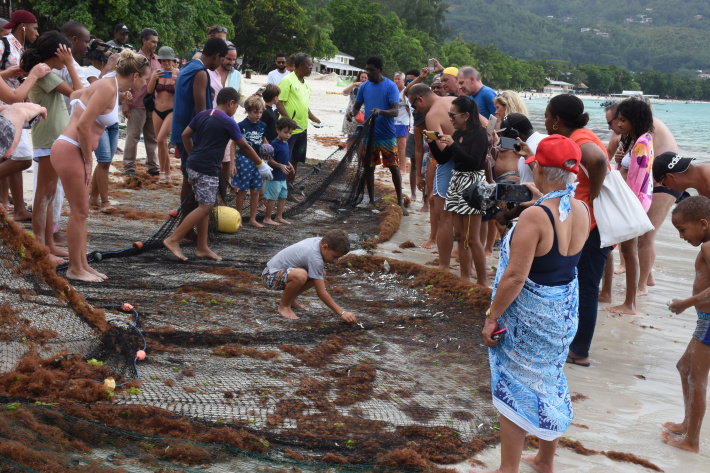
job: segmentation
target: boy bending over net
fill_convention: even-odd
[[[347,232],[343,230],[329,230],[322,238],[318,237],[308,238],[286,248],[277,253],[268,263],[261,276],[262,281],[267,289],[284,291],[278,310],[279,314],[288,319],[298,319],[293,310],[306,308],[295,300],[301,294],[314,286],[318,296],[331,310],[339,315],[344,322],[351,323],[357,322],[354,314],[343,309],[335,302],[325,288],[324,277],[324,264],[335,261],[350,251],[350,244]]]

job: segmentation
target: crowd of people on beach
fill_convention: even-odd
[[[551,471],[557,442],[572,421],[571,400],[563,370],[565,363],[588,368],[599,302],[610,303],[612,275],[625,273],[626,291],[623,303],[604,308],[615,314],[636,314],[636,301],[654,286],[655,235],[674,205],[672,222],[684,240],[700,248],[692,297],[670,301],[669,309],[677,313],[694,306],[698,313],[697,329],[678,365],[686,408],[683,423],[664,423],[663,441],[697,453],[710,363],[710,166],[681,156],[673,135],[641,96],[608,105],[605,111],[612,137],[606,146],[590,128],[582,100],[571,94],[551,97],[544,116],[545,135],[533,129],[524,101],[513,91],[497,92],[484,84],[475,67],[445,67],[432,57],[427,66],[386,77],[383,59],[375,56],[366,59],[365,71],[342,92],[350,98],[342,131],[352,135],[363,122],[370,128],[358,150],[370,205],[375,205],[375,169],[379,164],[389,170],[398,203],[406,217],[402,172],[409,177],[410,197],[430,217],[430,235],[421,247],[438,249],[438,270],[448,272],[454,257],[459,259],[461,278],[488,287],[487,260],[497,243],[501,249],[491,305],[486,314],[483,339],[490,348],[493,402],[501,413],[502,472],[518,471],[526,431],[542,439],[538,455],[522,457],[539,471]],[[306,54],[277,54],[265,87],[245,98],[243,80],[235,65],[238,55],[225,27],[212,26],[203,47],[180,68],[171,47],[158,48],[158,32],[148,27],[140,32],[141,49],[134,53],[127,43],[129,30],[122,22],[115,27],[113,40],[104,44],[83,25],[71,20],[59,30],[40,34],[34,14],[18,9],[4,26],[0,89],[2,133],[0,172],[0,200],[8,208],[11,189],[15,221],[31,220],[35,239],[48,248],[53,264],[68,263],[67,278],[96,284],[108,278],[86,261],[87,220],[91,206],[109,212],[109,168],[117,149],[119,109],[128,120],[122,172],[129,178],[136,173],[136,150],[143,135],[147,172],[163,182],[171,181],[169,141],[181,163],[181,202],[193,193],[196,203],[186,208],[181,222],[164,244],[177,258],[185,261],[180,242],[196,242],[195,256],[221,260],[208,246],[207,227],[221,178],[227,178],[236,193],[239,213],[248,194],[251,203],[248,224],[261,229],[256,211],[265,211],[264,225],[290,225],[282,216],[286,201],[300,199],[291,182],[307,155],[309,122],[321,123],[310,109],[312,59]],[[355,315],[339,306],[325,289],[323,267],[351,250],[347,232],[332,229],[321,238],[311,238],[285,248],[269,261],[261,276],[266,288],[284,291],[278,310],[283,317],[296,319],[297,297],[310,288],[346,323],[356,323]],[[612,246],[603,245],[597,218],[604,212],[599,203],[605,182],[618,171],[653,229],[618,243],[621,265],[614,269]],[[488,208],[474,206],[466,192],[481,183],[524,186],[533,198]],[[34,161],[36,178],[32,213],[24,206],[21,173]],[[58,229],[64,196],[71,207],[65,238]],[[96,49],[86,70],[77,62]],[[232,118],[241,105],[247,117],[238,123]],[[690,197],[684,191],[691,188],[701,195]]]

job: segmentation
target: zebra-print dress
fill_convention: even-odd
[[[470,207],[464,199],[463,194],[466,189],[476,182],[485,180],[485,174],[484,170],[474,171],[459,171],[453,170],[451,179],[445,201],[445,210],[458,214],[466,215],[475,214],[483,214],[484,211]]]

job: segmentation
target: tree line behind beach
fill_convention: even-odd
[[[207,26],[218,24],[228,28],[228,39],[232,41],[243,58],[243,68],[265,69],[272,64],[274,54],[281,51],[288,53],[304,51],[317,58],[333,57],[339,50],[356,57],[352,64],[362,68],[367,57],[377,54],[383,58],[387,74],[425,66],[429,57],[436,57],[446,66],[474,65],[480,72],[484,83],[494,88],[517,89],[541,89],[551,79],[587,86],[587,91],[594,94],[620,93],[624,90],[638,90],[668,98],[710,100],[710,80],[647,69],[634,74],[615,63],[602,64],[609,58],[601,54],[593,65],[545,58],[525,61],[504,53],[495,45],[505,44],[506,37],[528,31],[526,47],[536,49],[548,29],[532,31],[527,23],[517,24],[505,35],[490,36],[475,28],[475,23],[459,23],[447,11],[464,13],[464,8],[453,8],[441,0],[413,0],[406,2],[382,0],[176,0],[168,2],[108,0],[102,3],[85,0],[70,3],[63,0],[19,1],[22,6],[37,12],[41,30],[56,28],[69,19],[79,21],[100,37],[110,40],[115,22],[125,23],[134,33],[150,26],[158,31],[161,45],[167,45],[186,55],[206,39]],[[567,47],[574,48],[579,44],[562,41]],[[511,9],[498,9],[510,18]],[[466,41],[472,34],[476,42]]]

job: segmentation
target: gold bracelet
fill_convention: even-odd
[[[492,317],[491,314],[491,308],[489,307],[485,314],[487,319],[490,319],[496,321],[497,319],[496,317]]]

